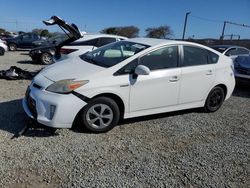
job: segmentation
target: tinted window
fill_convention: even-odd
[[[138,59],[136,59],[126,65],[115,73],[113,74],[116,75],[121,75],[133,73],[135,69],[138,64]]]
[[[170,47],[166,47],[152,52],[144,56],[140,59],[140,64],[143,65],[147,66],[150,70],[157,70],[161,69],[172,68],[177,67],[178,61],[178,47],[176,46],[172,46]]]
[[[219,55],[216,54],[210,51],[206,51],[208,52],[208,64],[210,64],[217,63],[219,58]]]
[[[207,64],[208,56],[207,50],[200,48],[188,46],[184,46],[184,59],[183,66],[187,66],[202,65]]]
[[[229,49],[225,54],[227,56],[237,55],[237,49],[235,48],[231,48],[233,49]]]
[[[70,44],[68,45],[73,46],[97,46],[98,39],[93,39],[91,40],[83,41],[79,41],[73,42]]]
[[[28,39],[32,37],[28,34],[24,35],[20,38],[24,39]]]
[[[238,48],[237,51],[237,55],[249,54],[249,51],[243,48]]]
[[[97,45],[97,47],[100,47],[113,42],[116,42],[116,38],[99,38]]]

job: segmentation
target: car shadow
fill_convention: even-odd
[[[28,126],[31,127],[27,129],[27,131],[21,136],[30,137],[48,137],[58,135],[50,129],[49,131],[46,127],[36,124],[31,125],[32,123],[30,119],[25,113],[22,107],[22,99],[18,99],[13,101],[1,102],[0,105],[0,130],[8,132],[14,135],[13,136],[12,138],[16,138],[18,137],[20,132]]]
[[[22,53],[24,52],[20,53],[20,55],[29,55],[29,53]]]
[[[18,64],[36,64],[38,63],[31,61],[33,60],[23,60],[21,61],[17,61]]]
[[[178,111],[170,112],[163,113],[150,115],[138,117],[126,119],[121,119],[117,126],[125,126],[132,123],[142,122],[144,121],[155,120],[164,118],[177,116],[192,113],[203,113],[205,112],[201,109],[203,108],[195,108],[191,109],[183,110]],[[79,121],[79,114],[75,122],[74,122],[71,130],[78,133],[94,134],[98,134],[99,133],[94,133],[86,129],[81,123],[81,121]]]
[[[235,88],[233,94],[231,95],[239,97],[250,98],[250,80],[241,80],[237,79],[236,82]]]

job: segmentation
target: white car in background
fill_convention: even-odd
[[[231,58],[233,60],[237,58],[239,56],[249,56],[250,54],[250,50],[244,47],[231,45],[215,45],[210,47],[212,48]]]
[[[60,59],[54,61],[59,61],[72,57],[78,56],[89,51],[91,51],[105,45],[115,42],[127,39],[126,37],[119,36],[115,35],[105,34],[98,33],[96,34],[87,33],[83,34],[83,37],[73,42],[62,47],[60,51],[61,52],[61,56]]]
[[[5,52],[9,50],[8,49],[7,42],[4,41],[0,39],[0,55],[4,55]]]
[[[235,80],[232,68],[232,60],[224,55],[208,47],[194,43],[189,42],[142,38],[135,38],[121,41],[104,46],[92,51],[76,57],[67,59],[49,66],[42,70],[32,81],[26,92],[26,96],[23,100],[23,107],[28,116],[45,125],[56,128],[71,128],[73,123],[76,119],[80,119],[83,126],[94,132],[104,132],[113,128],[121,118],[129,118],[179,110],[202,107],[208,112],[213,112],[219,109],[224,101],[230,97],[233,91],[235,84]]]

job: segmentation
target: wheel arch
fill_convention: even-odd
[[[119,108],[120,112],[120,118],[123,118],[125,110],[125,106],[123,101],[122,98],[115,94],[111,93],[101,93],[103,94],[99,94],[91,98],[92,99],[100,97],[105,97],[110,98],[116,102]]]
[[[223,89],[225,98],[226,98],[228,90],[226,85],[224,84],[219,84],[214,87],[221,87]]]

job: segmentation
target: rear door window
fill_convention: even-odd
[[[184,55],[183,66],[191,66],[200,65],[204,65],[208,63],[208,55],[207,50],[201,48],[190,46],[185,46],[183,47]]]
[[[140,58],[140,62],[139,64],[147,66],[151,71],[153,70],[157,70],[169,68],[174,68],[178,66],[178,46],[172,46],[168,47],[165,47],[154,51]]]

